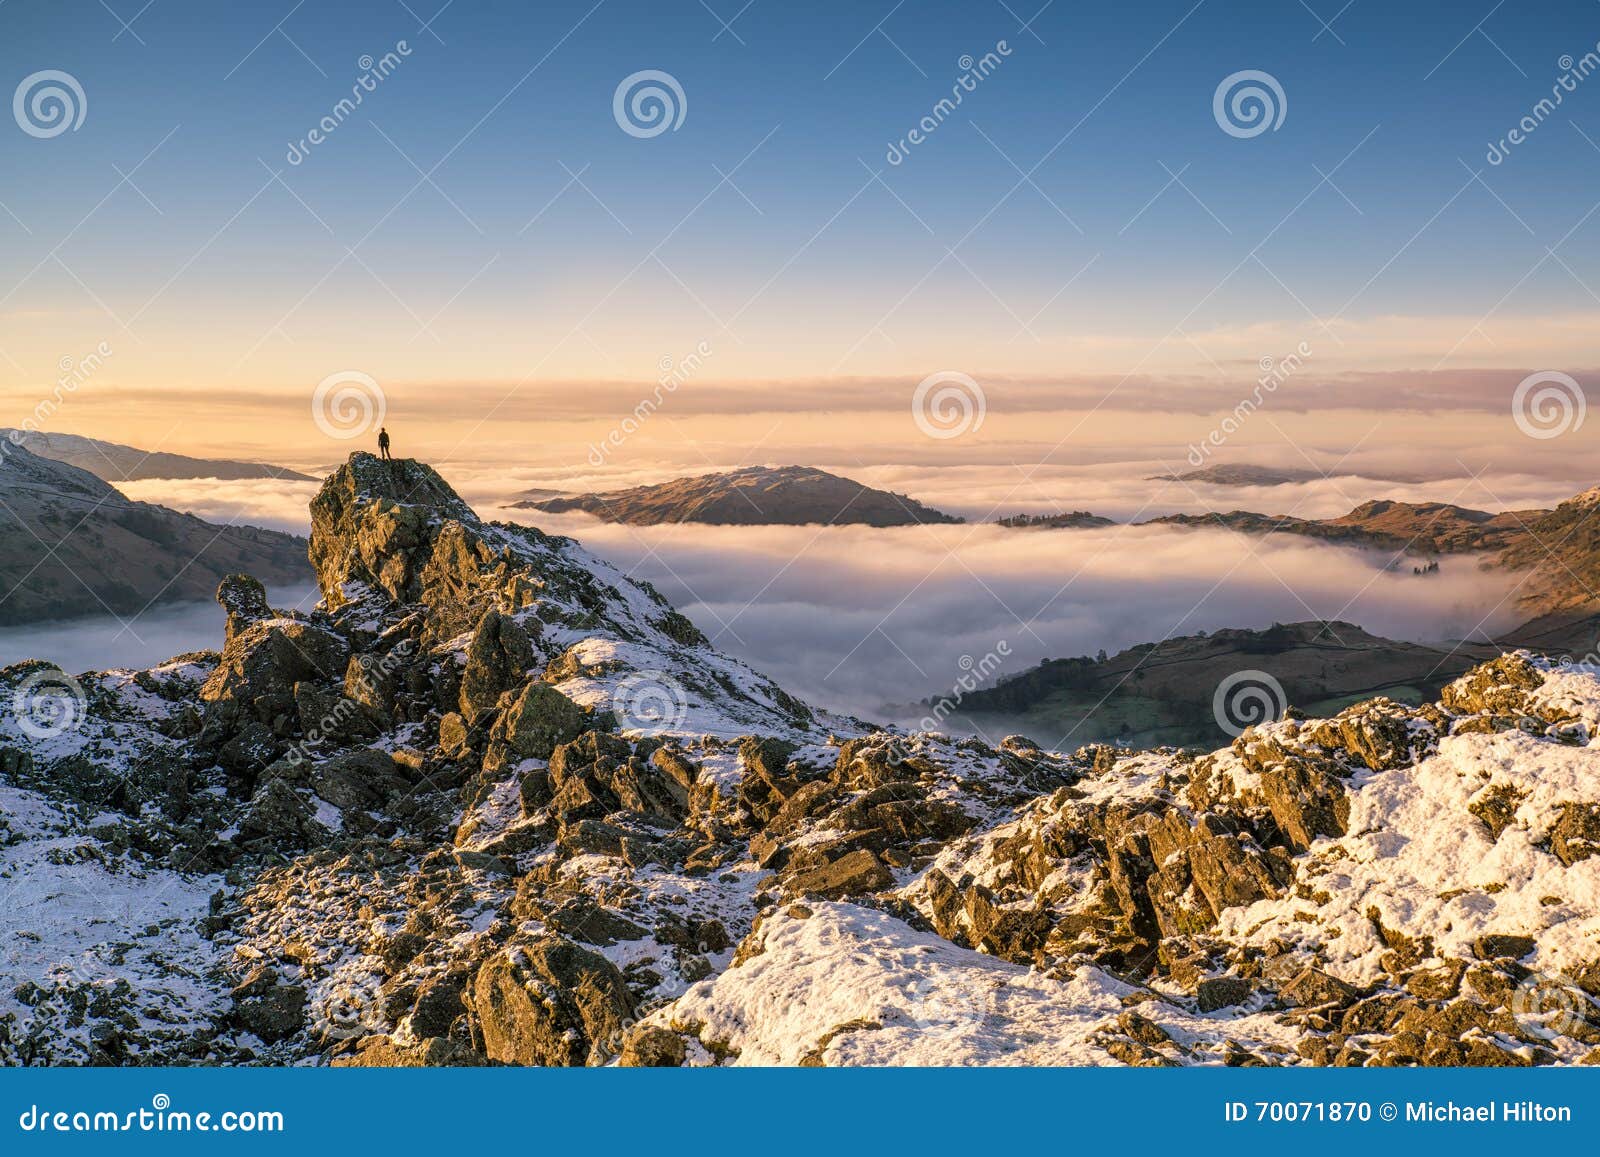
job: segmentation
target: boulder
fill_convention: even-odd
[[[274,613],[269,605],[264,585],[249,574],[229,574],[221,580],[215,597],[226,613],[225,638],[229,641],[254,622],[274,617]]]
[[[1562,810],[1550,833],[1550,849],[1565,865],[1570,866],[1600,853],[1600,805],[1592,803],[1569,803],[1562,804]]]
[[[342,809],[376,809],[393,795],[406,790],[408,783],[398,772],[392,756],[387,752],[369,747],[340,753],[328,759],[315,761],[310,772],[310,785],[319,797]]]
[[[294,685],[293,692],[300,733],[309,744],[324,743],[344,744],[373,739],[382,732],[385,721],[372,710],[353,699],[322,689],[314,683],[303,681]]]
[[[647,1025],[634,1028],[625,1037],[619,1064],[624,1067],[679,1067],[685,1063],[687,1052],[684,1040],[677,1034],[661,1026]]]
[[[1207,1013],[1241,1004],[1248,1000],[1254,990],[1252,982],[1239,976],[1221,976],[1201,979],[1196,987],[1197,1006],[1201,1012]]]
[[[592,714],[549,684],[535,681],[524,686],[495,727],[491,737],[504,742],[513,754],[521,758],[550,759],[557,747],[575,740],[594,723]],[[463,681],[463,702],[467,700],[467,682]]]
[[[828,864],[790,876],[785,885],[788,893],[795,897],[808,895],[828,899],[863,895],[882,890],[893,884],[893,874],[875,853],[865,848],[849,853]]]
[[[1347,833],[1350,803],[1345,787],[1331,766],[1300,755],[1291,754],[1267,767],[1260,776],[1260,788],[1274,819],[1292,850],[1306,852],[1318,836],[1338,837]]]
[[[463,985],[460,977],[442,976],[425,981],[419,989],[410,1013],[410,1028],[413,1036],[424,1038],[448,1036],[455,1021],[465,1013],[465,1006],[462,999]]]
[[[494,708],[502,694],[521,685],[536,659],[529,633],[516,619],[491,608],[484,613],[473,632],[467,648],[465,668],[462,675],[459,699],[461,714],[472,722]]]
[[[265,783],[252,798],[238,824],[238,842],[244,846],[260,845],[273,850],[288,851],[318,846],[326,841],[332,833],[315,819],[313,807],[282,779],[274,778]]]
[[[604,1063],[621,1050],[625,1026],[635,1014],[635,1003],[619,970],[602,956],[560,936],[544,935],[528,941],[514,942],[488,959],[479,969],[472,988],[471,1003],[480,1024],[486,1052],[492,1060],[515,1065],[564,1066]]]
[[[1488,714],[1520,717],[1530,713],[1530,693],[1543,685],[1545,676],[1524,654],[1512,652],[1474,668],[1442,689],[1440,701],[1450,711],[1460,714]]]
[[[1508,959],[1519,960],[1531,955],[1537,947],[1534,937],[1523,935],[1498,933],[1481,935],[1473,941],[1474,953],[1482,960]]]
[[[257,967],[232,991],[233,1005],[231,1020],[240,1030],[251,1034],[268,1044],[276,1043],[297,1034],[305,1025],[305,1010],[308,1000],[306,990],[301,986],[282,983],[270,968]]]
[[[267,725],[295,711],[294,685],[306,680],[328,684],[341,680],[349,659],[349,647],[338,635],[313,624],[297,620],[273,618],[248,623],[227,641],[217,666],[200,690],[200,700],[210,704],[236,704],[241,712]]]

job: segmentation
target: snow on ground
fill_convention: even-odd
[[[959,947],[935,935],[917,931],[887,913],[847,903],[819,903],[774,911],[759,928],[761,951],[716,978],[701,982],[651,1020],[694,1029],[702,1046],[699,1064],[726,1057],[741,1065],[796,1065],[809,1058],[831,1066],[1116,1065],[1105,1045],[1120,1036],[1115,1022],[1147,994],[1087,965],[1060,979]],[[1227,1039],[1261,1050],[1291,1055],[1297,1032],[1265,1015],[1231,1010],[1204,1017],[1162,1002],[1158,1019],[1173,1039],[1171,1057],[1217,1062]]]
[[[1600,754],[1595,747],[1564,746],[1519,731],[1446,737],[1437,752],[1415,765],[1356,777],[1347,837],[1320,840],[1298,864],[1297,880],[1307,886],[1282,898],[1224,911],[1220,930],[1226,937],[1264,945],[1276,937],[1319,953],[1330,971],[1357,984],[1377,979],[1385,950],[1373,913],[1389,927],[1428,931],[1441,955],[1471,959],[1474,938],[1497,933],[1533,936],[1537,954],[1525,963],[1549,972],[1580,968],[1600,956],[1600,856],[1565,866],[1548,848],[1549,834],[1565,803],[1600,801]],[[1488,793],[1510,790],[1522,795],[1511,824],[1496,839],[1468,806]],[[1582,679],[1592,694],[1595,680]]]
[[[8,1063],[70,1063],[87,1059],[88,1030],[83,1018],[84,1007],[95,1008],[98,1018],[120,1009],[132,1022],[124,1021],[128,1055],[136,1059],[142,1037],[171,1036],[211,1022],[226,996],[212,972],[218,961],[216,949],[199,935],[198,921],[207,914],[209,896],[222,884],[218,877],[197,877],[141,866],[114,851],[105,833],[116,821],[109,816],[77,820],[40,794],[0,785],[0,822],[6,826],[0,852],[0,1021],[11,1018],[10,1045],[0,1045],[0,1057]],[[47,1041],[45,1054],[29,1054],[38,1040]]]

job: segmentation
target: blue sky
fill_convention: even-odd
[[[1600,4],[1176,2],[1094,6],[1006,0],[785,4],[770,0],[518,4],[428,0],[218,6],[177,0],[10,0],[0,7],[0,72],[6,91],[40,68],[72,73],[89,100],[83,127],[48,140],[0,131],[1,374],[42,381],[58,360],[112,339],[121,381],[266,389],[351,364],[420,380],[637,379],[706,339],[719,348],[718,374],[746,379],[913,375],[950,364],[1030,376],[1254,362],[1335,319],[1418,318],[1413,343],[1365,334],[1340,349],[1353,365],[1432,369],[1477,317],[1507,327],[1446,365],[1533,360],[1547,339],[1564,365],[1581,352],[1523,322],[1592,314],[1600,221],[1590,218],[1600,174],[1599,79],[1589,80],[1499,166],[1483,156],[1600,37]],[[617,82],[642,68],[670,72],[687,96],[682,127],[646,140],[620,132],[611,110]],[[1211,104],[1219,81],[1242,68],[1270,72],[1287,95],[1282,127],[1245,140],[1220,131]],[[887,165],[884,152],[951,90],[964,55],[981,56],[1003,40],[1011,54],[903,164]],[[298,166],[284,156],[352,88],[362,55],[380,56],[404,40],[411,55]]]

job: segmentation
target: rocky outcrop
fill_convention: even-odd
[[[620,972],[602,956],[559,937],[549,936],[511,945],[484,963],[478,972],[470,999],[482,1031],[485,1050],[489,1058],[512,1065],[567,1066],[606,1062],[621,1050],[624,1031],[634,1012],[634,1001]]]
[[[502,694],[520,685],[535,662],[535,654],[528,631],[511,616],[491,608],[479,620],[466,650],[466,664],[461,678],[460,711],[465,720],[475,721],[495,708]]]

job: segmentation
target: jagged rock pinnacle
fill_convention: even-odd
[[[420,572],[431,556],[433,545],[448,522],[478,528],[478,517],[432,467],[413,459],[382,460],[367,452],[356,452],[326,480],[310,506],[312,529],[308,553],[328,609],[337,609],[355,596],[349,584],[362,584],[380,590],[396,601],[414,601],[421,595]]]

